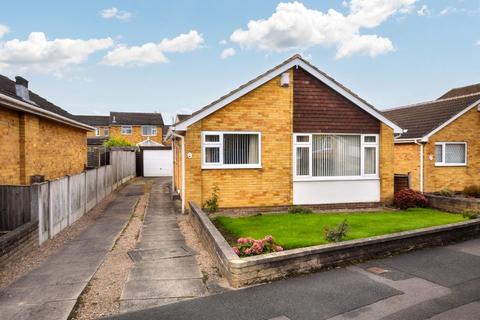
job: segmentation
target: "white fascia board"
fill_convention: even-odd
[[[426,135],[422,137],[421,141],[423,142],[427,142],[428,141],[430,137],[450,124],[466,113],[473,108],[478,105],[478,108],[480,108],[480,100],[477,100],[466,108],[448,120]]]
[[[89,131],[93,131],[97,129],[96,128],[74,120],[57,114],[53,112],[37,107],[33,105],[16,99],[0,93],[0,104],[2,104],[9,108],[33,114],[58,122],[62,123],[82,129]]]
[[[181,131],[186,131],[188,126],[196,122],[218,110],[272,79],[294,67],[299,66],[333,89],[365,111],[390,127],[394,130],[394,133],[403,133],[403,129],[402,129],[375,110],[341,87],[309,65],[297,58],[271,72],[235,93],[225,98],[181,123],[178,124],[175,129]]]

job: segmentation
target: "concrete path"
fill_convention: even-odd
[[[305,320],[398,319],[418,320],[423,319],[439,320],[456,319],[460,320],[480,319],[480,238],[445,247],[426,249],[385,259],[374,260],[355,266],[307,275],[220,294],[111,317],[113,319],[215,319],[238,320]]]
[[[118,196],[111,202],[97,221],[38,267],[16,281],[6,288],[0,291],[0,316],[1,320],[14,319],[67,319],[82,292],[103,261],[106,255],[112,248],[116,240],[128,222],[138,199],[143,193],[143,185],[144,184],[129,184],[120,191]]]
[[[177,223],[174,207],[169,195],[168,184],[171,178],[159,178],[154,181],[151,191],[140,239],[137,243],[136,249],[129,253],[135,263],[130,272],[120,300],[120,312],[126,312],[143,309],[150,307],[159,306],[204,295],[207,291],[202,280],[202,275],[197,265],[194,253],[187,245]]]

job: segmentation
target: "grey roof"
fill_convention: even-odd
[[[178,123],[179,123],[186,120],[192,116],[191,114],[177,114],[176,116],[178,120],[177,124]]]
[[[440,97],[437,99],[443,99],[472,94],[476,93],[480,93],[480,83],[476,84],[455,88],[454,88],[450,90]]]
[[[108,126],[109,124],[110,116],[105,116],[87,115],[76,115],[77,120],[84,123],[94,126]]]
[[[122,112],[110,112],[110,124],[115,125],[156,125],[163,126],[164,124],[162,116],[160,113],[144,113]]]
[[[408,130],[406,133],[402,134],[400,138],[405,139],[421,138],[428,134],[474,103],[480,100],[480,91],[479,93],[430,101],[421,103],[383,111],[384,116],[395,122],[401,127]]]
[[[209,104],[189,115],[189,117],[176,123],[179,124],[183,122],[189,118],[211,107],[217,103],[227,98],[260,79],[270,73],[278,69],[296,59],[299,59],[303,62],[307,64],[328,79],[368,106],[374,110],[381,114],[381,112],[369,103],[349,89],[321,70],[306,60],[299,54],[296,54],[274,67],[261,74],[255,78],[242,85],[223,96],[222,96]]]
[[[29,97],[32,103],[32,105],[67,118],[77,121],[76,117],[65,110],[54,104],[30,90],[29,91]],[[16,92],[15,81],[8,78],[0,74],[0,93],[4,94],[8,96],[19,100],[20,101],[30,103],[24,100],[17,96]]]

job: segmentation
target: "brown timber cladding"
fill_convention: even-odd
[[[293,68],[293,132],[318,133],[379,133],[380,129],[380,121],[370,115],[310,74],[300,68]]]

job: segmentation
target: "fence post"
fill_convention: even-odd
[[[98,198],[98,168],[93,169],[95,170],[95,204],[98,204],[99,201],[98,200],[99,196]]]
[[[48,209],[49,223],[48,238],[51,239],[53,238],[53,201],[51,195],[51,183],[49,180],[48,185],[48,204],[49,202]]]
[[[83,213],[84,215],[87,211],[87,195],[88,191],[87,186],[87,171],[84,171],[84,203],[84,208]]]
[[[72,211],[71,200],[72,202],[71,195],[71,178],[68,174],[67,179],[67,223],[69,227],[72,223]]]

